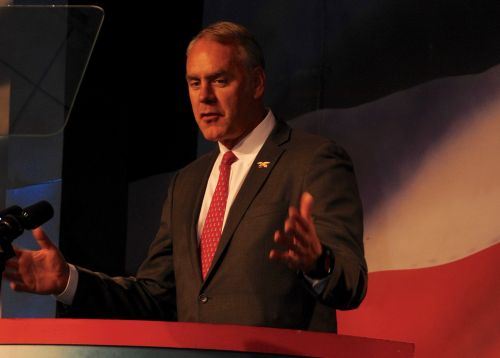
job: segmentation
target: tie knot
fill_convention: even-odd
[[[221,163],[223,165],[230,165],[236,161],[238,159],[235,154],[231,151],[227,151],[223,156]]]

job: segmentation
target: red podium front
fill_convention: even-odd
[[[188,323],[124,320],[54,319],[0,319],[0,356],[10,356],[4,353],[16,352],[15,357],[28,356],[36,352],[38,357],[44,356],[43,351],[52,347],[52,351],[47,351],[48,356],[56,353],[60,356],[76,355],[71,349],[97,349],[101,346],[100,356],[116,356],[116,350],[121,349],[120,357],[129,349],[143,350],[147,355],[134,353],[134,356],[152,357],[165,355],[165,350],[171,351],[169,356],[174,357],[181,351],[189,350],[190,356],[203,356],[210,352],[212,357],[216,350],[224,357],[232,352],[236,355],[245,356],[245,352],[254,356],[272,354],[286,356],[341,357],[414,357],[414,344],[407,343],[315,332],[258,327]]]

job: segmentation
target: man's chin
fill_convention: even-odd
[[[202,133],[204,137],[207,141],[218,142],[219,140],[222,136],[219,134],[218,133],[202,132]]]

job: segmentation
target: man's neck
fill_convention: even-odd
[[[261,110],[259,115],[254,117],[255,119],[248,124],[248,126],[237,138],[231,139],[225,140],[227,141],[219,142],[225,147],[230,150],[240,143],[242,141],[253,131],[259,126],[266,117],[267,116],[269,111],[267,108],[263,107],[262,106],[262,110]]]
[[[251,151],[256,145],[260,148],[271,132],[275,125],[276,120],[273,114],[270,110],[266,110],[266,114],[254,128],[246,135],[242,138],[235,144],[231,147],[226,146],[224,143],[219,142],[220,151],[224,152],[227,150],[236,150],[242,152],[246,152]]]

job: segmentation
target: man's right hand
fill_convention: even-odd
[[[15,249],[16,256],[6,262],[6,269],[3,276],[10,281],[10,286],[13,290],[41,294],[52,294],[57,295],[62,293],[66,287],[69,277],[69,267],[63,256],[59,250],[50,240],[43,230],[39,227],[31,231],[41,250],[29,250]]]

